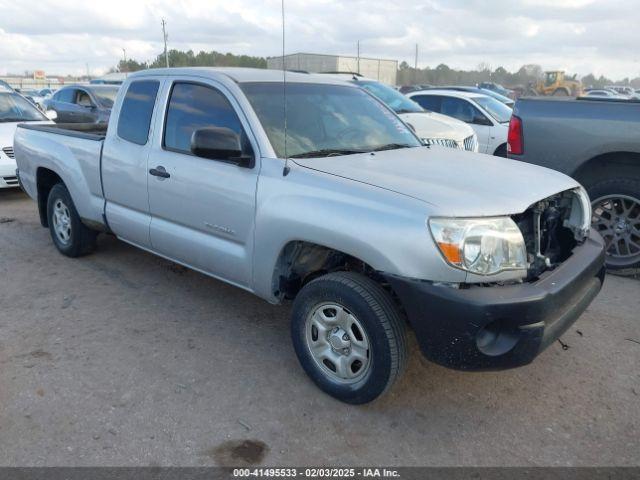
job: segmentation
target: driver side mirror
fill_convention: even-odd
[[[239,136],[229,128],[219,127],[206,127],[195,130],[192,135],[190,148],[192,153],[199,157],[232,163],[244,168],[253,168],[255,161],[254,157],[243,153]]]
[[[58,117],[57,112],[54,110],[47,110],[45,113],[45,115],[48,119],[53,121],[57,119]]]

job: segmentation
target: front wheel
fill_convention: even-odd
[[[95,247],[97,233],[84,225],[81,220],[76,210],[75,206],[67,189],[61,182],[52,187],[48,197],[47,208],[47,215],[49,228],[52,239],[57,249],[63,254],[70,257],[77,257],[91,252]]]
[[[297,295],[293,307],[291,329],[294,347],[301,365],[318,387],[330,395],[346,403],[359,404],[370,402],[389,389],[402,372],[406,363],[407,352],[404,321],[390,295],[377,283],[365,276],[351,272],[335,272],[320,277],[307,284]]]

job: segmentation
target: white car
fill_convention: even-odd
[[[13,145],[14,134],[19,123],[29,122],[40,123],[52,123],[49,119],[24,97],[12,90],[0,87],[0,189],[5,188],[18,187],[18,180],[16,176],[16,163],[14,158]],[[48,113],[49,117],[54,117],[55,112]]]
[[[451,117],[428,111],[393,88],[383,83],[354,74],[330,74],[334,77],[356,84],[376,97],[390,108],[407,124],[412,128],[425,144],[478,152],[478,141],[474,129],[463,122]]]
[[[407,93],[408,97],[419,104],[425,109],[455,118],[464,122],[471,126],[477,135],[479,146],[479,152],[505,157],[507,153],[507,141],[508,127],[512,112],[511,108],[491,97],[481,94],[469,92],[444,90],[425,90]]]

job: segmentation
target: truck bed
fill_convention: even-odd
[[[573,176],[582,166],[595,157],[616,152],[631,152],[640,153],[640,102],[636,101],[583,98],[579,99],[557,99],[546,97],[542,98],[521,98],[516,103],[513,114],[522,120],[524,151],[523,155],[508,154],[510,158],[548,167]]]
[[[108,124],[84,123],[58,123],[56,124],[23,124],[19,126],[26,129],[37,130],[62,135],[64,135],[91,140],[102,140],[105,138]]]
[[[57,124],[37,125],[24,123],[18,126],[14,139],[14,150],[20,178],[24,189],[31,197],[41,202],[46,202],[46,198],[40,196],[38,190],[38,178],[57,176],[64,182],[71,194],[80,217],[97,228],[104,222],[103,218],[104,204],[101,179],[101,157],[107,126],[94,124]]]

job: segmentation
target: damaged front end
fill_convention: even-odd
[[[525,281],[534,281],[544,272],[555,268],[570,257],[575,247],[584,242],[588,235],[591,214],[589,200],[585,190],[580,187],[575,189],[564,191],[546,198],[535,203],[521,214],[512,215],[512,218],[521,231],[525,241],[528,264],[527,277]]]

